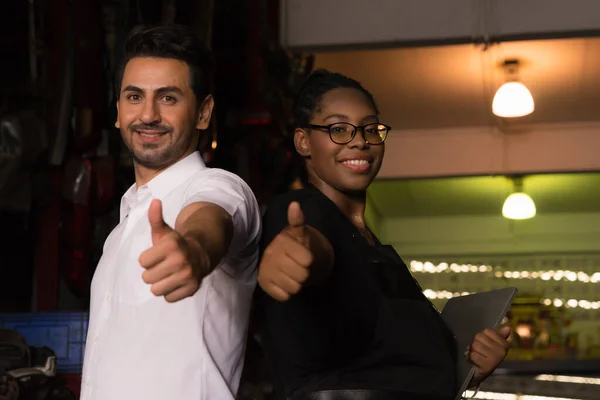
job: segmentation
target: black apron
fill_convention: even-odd
[[[455,365],[456,361],[455,338],[432,303],[425,297],[420,286],[412,276],[406,265],[391,246],[377,244],[368,249],[370,261],[362,272],[361,290],[353,291],[359,299],[355,304],[358,319],[372,326],[364,331],[369,335],[368,343],[350,367],[343,372],[347,381],[356,376],[356,386],[361,386],[361,382],[396,381],[405,391],[391,390],[380,388],[323,390],[306,393],[300,389],[291,400],[453,400],[457,391]],[[428,386],[442,380],[445,394],[433,395],[426,392]],[[421,367],[425,373],[421,374],[414,372]]]

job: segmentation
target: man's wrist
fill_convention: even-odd
[[[212,271],[211,260],[210,256],[207,250],[200,241],[194,235],[188,234],[184,234],[180,236],[187,245],[189,254],[188,253],[189,260],[194,268],[196,273],[201,278],[207,275]]]

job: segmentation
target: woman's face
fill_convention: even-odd
[[[328,131],[323,129],[310,129],[310,133],[305,129],[297,129],[295,135],[296,148],[301,155],[307,157],[307,167],[312,179],[316,179],[315,184],[324,184],[344,193],[355,193],[364,192],[380,170],[385,148],[383,143],[375,145],[366,142],[362,130],[358,129],[352,141],[342,145],[334,143],[330,138]],[[314,125],[328,125],[340,122],[345,122],[358,126],[379,122],[374,107],[366,96],[359,90],[351,88],[339,88],[330,91],[323,95],[320,102],[320,107],[316,110],[310,123]]]

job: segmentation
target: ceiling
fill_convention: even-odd
[[[392,126],[395,130],[452,128],[495,125],[499,122],[490,111],[494,93],[505,79],[501,63],[508,58],[517,58],[522,63],[518,77],[531,91],[536,103],[536,111],[529,116],[511,120],[520,124],[600,121],[600,38],[578,38],[500,43],[485,50],[480,46],[472,45],[329,52],[316,54],[316,67],[339,72],[357,79],[373,94],[380,109],[382,121]],[[373,183],[368,193],[378,213],[385,218],[394,217],[418,217],[460,215],[499,215],[505,198],[512,191],[512,182],[505,177],[484,176],[414,180],[380,180]],[[525,189],[533,198],[540,214],[562,212],[600,212],[600,173],[588,174],[553,174],[528,176],[525,180]]]
[[[513,191],[513,182],[502,176],[485,176],[483,177],[466,177],[410,180],[380,180],[373,183],[369,190],[369,197],[377,213],[384,218],[419,217],[468,215],[500,215],[504,200]],[[523,182],[525,191],[534,199],[538,214],[569,212],[600,212],[600,173],[579,173],[577,174],[548,174],[526,176]]]
[[[491,101],[496,90],[504,81],[504,71],[501,65],[504,59],[515,58],[521,60],[520,79],[531,91],[536,103],[535,113],[518,120],[524,123],[548,123],[574,121],[600,121],[600,38],[584,38],[580,39],[567,39],[509,42],[491,46],[485,52],[482,47],[473,45],[330,52],[316,54],[316,68],[324,68],[351,76],[359,81],[374,94],[382,115],[382,121],[397,129],[423,129],[490,125],[496,123],[491,111]]]

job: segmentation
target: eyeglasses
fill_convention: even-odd
[[[363,126],[356,126],[349,123],[341,122],[328,125],[320,125],[308,124],[306,128],[322,130],[328,131],[331,141],[337,144],[343,145],[351,142],[355,137],[357,130],[361,130],[366,143],[373,145],[378,145],[384,142],[391,127],[384,124],[376,123],[367,124]]]

